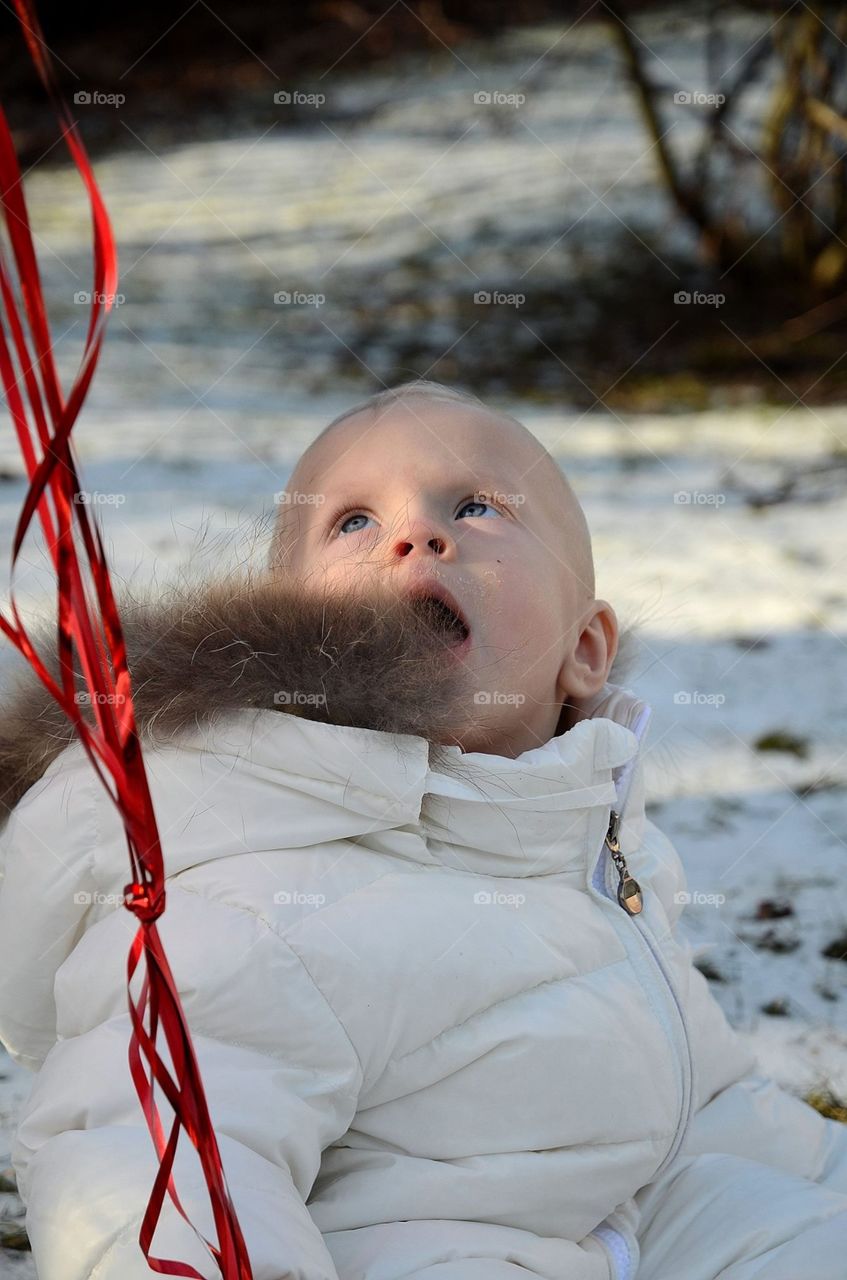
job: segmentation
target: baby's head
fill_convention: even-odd
[[[591,541],[584,513],[565,475],[541,444],[520,422],[465,393],[418,379],[374,396],[335,418],[303,453],[292,472],[281,504],[270,557],[271,571],[285,571],[322,591],[386,589],[406,595],[441,589],[466,625],[443,631],[444,660],[462,663],[469,680],[472,721],[451,740],[464,749],[514,757],[564,731],[579,718],[578,703],[599,690],[606,681],[618,644],[618,622],[610,604],[596,599]]]

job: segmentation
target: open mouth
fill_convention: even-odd
[[[470,636],[470,629],[459,611],[439,596],[423,592],[412,597],[416,612],[445,643],[458,646],[464,644]]]

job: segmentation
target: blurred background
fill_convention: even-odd
[[[674,5],[423,0],[163,4],[123,13],[104,3],[38,5],[46,39],[117,232],[121,278],[100,363],[74,437],[85,483],[102,526],[115,580],[140,583],[266,555],[276,503],[296,457],[332,415],[369,392],[421,375],[463,387],[518,416],[563,464],[580,495],[593,531],[599,593],[638,634],[639,648],[627,680],[654,708],[646,759],[651,814],[676,844],[690,879],[684,929],[727,1017],[753,1041],[766,1070],[826,1111],[847,1119],[847,913],[843,899],[847,704],[847,10],[842,4],[692,3]],[[86,200],[9,8],[0,12],[0,88],[22,162],[60,368],[68,385],[80,359],[91,299],[91,231]],[[18,445],[8,420],[0,434],[0,607],[8,606],[10,543],[26,490]],[[0,1274],[27,1274],[26,1237],[9,1173],[0,1187]],[[48,599],[53,577],[33,535],[15,569],[15,599],[34,609]],[[0,1170],[29,1078],[0,1053]]]

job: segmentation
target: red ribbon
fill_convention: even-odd
[[[124,640],[99,528],[82,496],[71,433],[94,373],[117,284],[117,256],[109,217],[79,134],[57,85],[31,0],[14,0],[17,16],[38,74],[52,101],[67,146],[86,187],[92,212],[94,269],[90,317],[82,360],[66,401],[59,382],[19,167],[5,113],[0,106],[0,199],[23,306],[19,312],[6,253],[0,244],[0,290],[9,336],[0,323],[0,375],[30,482],[13,542],[11,577],[30,523],[38,515],[57,576],[59,687],[32,646],[10,590],[13,624],[0,613],[0,629],[12,641],[71,720],[94,767],[122,817],[131,865],[131,881],[125,888],[125,905],[140,923],[128,955],[127,988],[132,1030],[128,1055],[130,1071],[160,1164],[138,1239],[150,1269],[163,1274],[205,1279],[190,1264],[149,1256],[166,1189],[178,1211],[209,1249],[225,1280],[253,1280],[246,1247],[226,1183],[197,1062],[177,990],[155,923],[166,907],[164,867],[159,836],[136,726]],[[171,1173],[180,1129],[184,1127],[200,1158],[211,1201],[219,1245],[213,1245],[191,1224],[177,1196]],[[73,655],[77,653],[96,727],[83,720],[74,670]],[[166,1144],[153,1084],[159,1084],[174,1111],[174,1123]],[[146,970],[138,1003],[133,1002],[130,983],[143,951]],[[160,1019],[176,1075],[172,1075],[155,1048]],[[149,1000],[149,1031],[143,1023]]]

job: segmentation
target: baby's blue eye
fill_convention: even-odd
[[[490,513],[496,515],[500,513],[488,502],[481,500],[468,500],[459,510],[459,516],[461,516],[461,512],[468,506],[483,507],[487,507]]]
[[[345,530],[345,526],[350,520],[361,519],[369,519],[370,517],[365,516],[364,513],[354,513],[346,518],[339,527],[339,533],[350,532],[350,530]],[[357,529],[351,531],[356,532],[361,531],[362,525]]]

